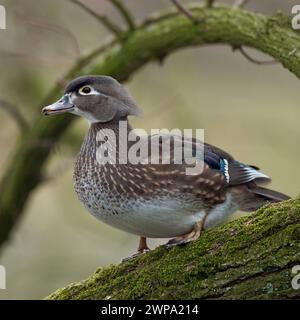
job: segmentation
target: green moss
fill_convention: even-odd
[[[282,297],[294,298],[300,296],[300,292],[292,289],[291,284],[291,269],[293,265],[300,263],[300,246],[299,242],[300,222],[300,200],[296,199],[263,208],[254,213],[222,226],[205,232],[199,240],[184,247],[176,247],[170,250],[160,247],[145,255],[130,261],[98,270],[86,280],[59,290],[48,297],[48,299],[200,299],[212,298],[233,299],[252,299],[261,298],[276,299]]]

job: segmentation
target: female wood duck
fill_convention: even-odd
[[[168,247],[193,241],[199,237],[203,229],[215,226],[237,210],[252,211],[269,202],[278,202],[290,198],[286,195],[258,186],[259,183],[271,181],[269,177],[259,171],[257,167],[244,164],[235,160],[232,156],[218,148],[194,139],[191,143],[192,150],[201,142],[204,147],[204,157],[195,159],[204,166],[200,173],[190,175],[186,175],[187,163],[177,164],[172,161],[168,164],[144,162],[121,164],[120,159],[120,151],[116,151],[116,163],[102,163],[98,153],[99,143],[104,136],[107,142],[114,140],[117,148],[120,134],[118,122],[127,120],[127,116],[135,116],[139,114],[139,109],[125,88],[111,77],[103,76],[84,76],[71,81],[65,90],[64,96],[57,102],[44,108],[42,112],[46,115],[62,114],[67,112],[85,117],[90,122],[90,127],[76,162],[74,175],[75,189],[80,200],[91,214],[105,223],[120,229],[140,236],[138,254],[149,251],[145,238],[173,238],[167,243]],[[147,136],[144,142],[149,142],[154,136]],[[176,136],[169,135],[170,140],[176,141]],[[126,133],[130,133],[131,129],[127,124]],[[133,143],[128,142],[126,153]],[[171,148],[175,149],[175,143],[171,143]],[[113,139],[114,134],[118,139]]]

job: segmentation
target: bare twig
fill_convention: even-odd
[[[121,0],[108,0],[117,8],[124,20],[127,24],[130,31],[134,31],[135,29],[135,24],[134,19],[130,12]]]
[[[28,19],[28,23],[32,24],[31,25],[46,29],[63,35],[67,37],[73,41],[74,47],[78,56],[79,55],[81,54],[79,45],[77,40],[73,33],[69,30],[60,26],[51,25],[49,24],[45,24],[41,22],[35,21],[29,21]]]
[[[242,48],[244,47],[236,47],[232,49],[235,50],[239,50],[240,53],[249,61],[255,64],[260,65],[271,65],[279,63],[278,61],[274,60],[264,61],[260,61],[253,58]]]
[[[197,24],[199,22],[194,16],[191,11],[187,8],[181,3],[180,2],[179,0],[171,0],[173,4],[177,7],[177,9],[181,12],[190,20],[195,24]]]
[[[233,6],[236,8],[242,8],[250,1],[248,0],[236,0]]]
[[[77,54],[80,55],[80,48],[77,40],[73,33],[69,30],[68,29],[61,26],[56,25],[48,23],[48,22],[33,20],[26,15],[25,13],[15,9],[15,13],[22,19],[22,21],[27,23],[33,26],[34,27],[42,28],[51,31],[69,38],[72,41]]]
[[[4,110],[12,117],[19,127],[21,131],[27,130],[28,126],[27,122],[19,111],[17,107],[13,105],[9,102],[5,100],[1,99],[0,100],[0,108]]]
[[[78,0],[69,0],[73,3],[77,5],[87,12],[99,21],[111,32],[117,35],[118,36],[121,34],[122,30],[116,25],[112,22],[105,16],[97,13]]]

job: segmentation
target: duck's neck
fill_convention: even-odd
[[[128,142],[128,134],[132,129],[126,118],[119,121],[115,121],[107,123],[92,123],[82,145],[80,153],[78,158],[77,165],[81,167],[88,165],[89,167],[94,166],[101,163],[101,156],[102,152],[106,152],[105,155],[106,157],[108,151],[108,157],[112,158],[115,157],[116,163],[119,163],[119,158],[122,156],[123,152],[127,152],[130,146],[130,142]]]

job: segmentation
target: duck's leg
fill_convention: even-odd
[[[147,241],[146,237],[140,237],[138,249],[138,253],[142,254],[147,252],[150,251],[149,247],[147,245]]]
[[[146,253],[150,251],[149,247],[147,245],[147,241],[146,237],[140,237],[138,249],[137,253],[134,254],[128,257],[122,259],[122,262],[130,260],[136,257]]]
[[[170,248],[177,245],[181,245],[197,240],[200,236],[202,232],[204,229],[205,222],[207,217],[207,214],[205,214],[205,215],[202,219],[195,223],[193,230],[189,233],[179,237],[177,237],[168,241],[165,245],[165,247]]]

